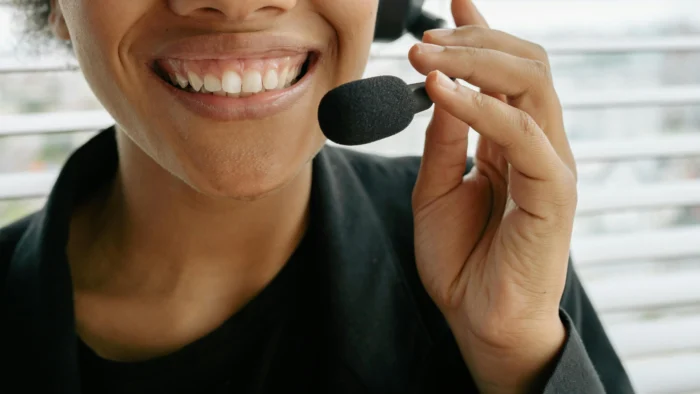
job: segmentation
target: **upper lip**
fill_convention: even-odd
[[[165,44],[158,48],[155,54],[157,58],[174,58],[188,60],[211,60],[233,58],[251,58],[276,57],[320,51],[320,45],[303,39],[292,34],[254,33],[219,33],[185,37]]]

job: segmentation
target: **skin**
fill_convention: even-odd
[[[361,77],[368,58],[377,6],[376,0],[357,1],[344,6],[328,1],[261,0],[235,1],[213,0],[154,0],[131,2],[120,0],[55,0],[50,22],[57,37],[71,42],[86,79],[100,101],[117,122],[120,166],[114,185],[74,214],[68,252],[74,279],[78,332],[101,356],[121,360],[139,360],[166,354],[212,331],[254,296],[277,274],[294,250],[305,229],[311,179],[311,160],[325,141],[313,113],[324,93],[338,84]],[[224,123],[211,121],[172,104],[168,95],[156,86],[143,66],[155,48],[165,42],[199,33],[242,32],[251,31],[292,35],[319,45],[324,58],[311,89],[291,110],[261,120]]]
[[[322,95],[336,84],[361,77],[372,41],[377,0],[334,1],[326,0],[143,0],[135,3],[118,0],[55,0],[50,22],[57,37],[71,41],[87,79],[98,98],[117,121],[120,165],[115,182],[74,213],[68,252],[74,279],[77,324],[80,336],[103,357],[121,360],[143,360],[172,352],[212,330],[259,292],[280,271],[306,228],[311,178],[310,161],[324,142],[314,112]],[[577,194],[575,166],[563,125],[561,107],[553,86],[546,53],[539,46],[491,29],[470,0],[452,0],[452,12],[458,29],[428,33],[408,54],[412,65],[426,77],[427,89],[437,108],[426,134],[424,157],[413,196],[416,261],[423,284],[450,324],[470,372],[482,393],[524,393],[540,391],[567,336],[557,312],[564,287]],[[265,119],[218,124],[162,103],[147,81],[142,66],[145,54],[160,42],[203,31],[207,33],[258,30],[322,38],[324,60],[309,93],[293,109]],[[481,135],[476,155],[476,169],[463,178],[469,126]],[[481,89],[481,93],[453,84],[443,74],[465,80]]]

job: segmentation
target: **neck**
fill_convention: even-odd
[[[217,294],[216,288],[235,289],[249,288],[252,292],[262,287],[278,272],[294,251],[306,229],[311,185],[311,162],[307,163],[293,180],[279,189],[257,199],[239,200],[204,196],[165,170],[144,153],[123,132],[117,132],[121,162],[116,179],[99,206],[86,209],[83,215],[79,214],[76,223],[88,223],[75,243],[76,257],[70,256],[79,265],[73,270],[87,273],[79,276],[85,289],[132,295],[171,296],[199,293],[203,288]],[[80,279],[75,285],[80,288]]]

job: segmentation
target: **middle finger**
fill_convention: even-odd
[[[436,69],[453,78],[459,78],[486,91],[503,94],[512,98],[521,98],[526,95],[542,96],[548,94],[551,81],[548,66],[542,62],[516,56],[496,50],[457,46],[441,46],[430,44],[418,43],[409,51],[409,59],[414,68],[425,76]],[[527,111],[529,108],[520,108]]]

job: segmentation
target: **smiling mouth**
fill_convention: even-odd
[[[204,94],[236,98],[247,97],[273,91],[283,91],[295,85],[302,79],[319,57],[314,51],[303,54],[295,54],[287,56],[262,58],[240,58],[192,60],[180,59],[157,59],[152,65],[153,72],[165,82],[178,89],[189,93]]]

